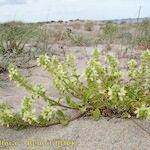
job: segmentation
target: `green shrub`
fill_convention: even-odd
[[[66,38],[65,32],[61,30],[53,30],[46,27],[41,27],[43,28],[38,28],[37,33],[37,37],[36,42],[37,40],[37,45],[36,45],[38,49],[42,52],[44,51],[45,52],[50,51],[53,45],[62,40],[65,40]]]
[[[115,37],[118,30],[117,25],[115,25],[111,23],[108,23],[104,26],[103,31],[103,35],[107,41],[108,39],[111,43]]]
[[[33,39],[34,33],[33,27],[28,25],[22,25],[13,23],[8,23],[6,24],[2,24],[0,30],[0,70],[7,70],[8,64],[11,63],[16,63],[17,66],[21,66],[23,65],[31,59],[30,57],[29,59],[31,45]]]
[[[138,32],[136,36],[136,44],[142,48],[145,49],[149,49],[150,47],[150,21],[145,21],[141,23],[138,28]]]
[[[0,32],[0,54],[4,55],[8,53],[15,53],[16,55],[22,53],[25,48],[26,45],[31,38],[33,33],[32,32],[31,30],[21,27],[19,27],[15,25],[8,25],[10,24],[3,26]]]
[[[100,57],[99,52],[96,48],[91,59],[90,59],[84,72],[84,79],[79,73],[76,65],[75,58],[71,55],[67,56],[67,61],[65,62],[60,61],[55,55],[50,59],[47,55],[43,55],[38,58],[38,64],[44,68],[50,75],[52,77],[54,86],[63,94],[66,101],[63,103],[58,100],[48,96],[46,90],[41,84],[35,85],[28,81],[19,71],[12,63],[9,67],[9,75],[10,79],[15,81],[19,85],[25,88],[31,95],[23,99],[22,105],[20,111],[16,113],[9,106],[2,104],[0,106],[0,124],[12,127],[41,126],[47,126],[59,123],[65,125],[73,119],[69,119],[65,113],[61,108],[72,109],[78,111],[82,115],[87,113],[92,115],[95,120],[99,120],[102,115],[103,115],[105,110],[109,111],[113,114],[119,114],[123,117],[128,117],[135,116],[142,119],[150,119],[150,73],[149,75],[150,68],[149,64],[150,60],[150,51],[144,51],[141,57],[141,63],[138,68],[137,64],[135,60],[130,60],[128,64],[128,81],[119,68],[117,59],[111,55],[107,55],[107,65],[102,65],[100,62]],[[42,98],[45,102],[45,106],[41,111],[41,116],[37,115],[34,106],[34,104],[38,98]]]
[[[142,48],[149,49],[150,47],[150,31],[149,33],[145,33],[137,37],[137,42],[138,46],[140,46]]]
[[[73,31],[69,32],[71,31],[66,31],[66,36],[67,36],[69,41],[70,41],[71,44],[78,46],[89,46],[93,44],[95,44],[95,39],[90,35],[85,33],[71,32]]]

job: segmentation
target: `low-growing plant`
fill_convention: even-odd
[[[68,30],[66,32],[66,37],[67,35],[68,39],[71,43],[72,44],[78,46],[89,46],[93,44],[95,44],[95,39],[91,36],[89,34],[83,33],[74,32],[71,30],[72,31]]]
[[[69,124],[68,122],[78,118],[86,114],[92,115],[95,120],[99,120],[103,115],[106,116],[108,111],[110,115],[118,114],[124,117],[129,118],[133,116],[143,119],[150,119],[150,65],[149,67],[150,59],[150,51],[148,50],[143,52],[141,56],[141,63],[138,67],[136,60],[130,60],[128,64],[128,80],[124,75],[124,73],[120,70],[118,61],[116,58],[109,54],[106,56],[107,64],[103,66],[100,61],[100,57],[99,50],[95,49],[92,57],[89,61],[85,70],[83,74],[79,74],[76,64],[74,56],[72,55],[67,56],[66,62],[61,62],[55,55],[50,59],[47,55],[43,55],[38,58],[38,64],[44,68],[50,75],[52,77],[54,86],[57,88],[64,97],[65,102],[60,102],[62,100],[53,98],[47,94],[46,89],[41,84],[35,85],[28,81],[15,66],[11,64],[9,67],[9,75],[10,79],[15,81],[18,85],[24,87],[31,95],[23,99],[21,107],[19,112],[15,112],[9,105],[5,104],[0,105],[0,124],[12,127],[18,127],[37,126],[39,127],[44,126],[48,126],[61,123],[63,125]],[[45,102],[45,105],[41,111],[41,115],[38,115],[34,106],[38,98],[42,98]],[[66,114],[64,110],[60,108],[64,108],[79,111],[79,116],[70,119]]]
[[[33,34],[32,30],[30,29],[31,30],[21,27],[16,26],[18,25],[11,25],[7,24],[9,25],[5,25],[0,32],[0,52],[3,56],[4,55],[8,53],[15,53],[16,55],[22,53],[25,48],[26,45],[31,38]]]
[[[104,26],[103,31],[103,35],[108,42],[109,40],[109,44],[111,42],[113,42],[113,40],[115,37],[118,30],[117,25],[115,25],[111,23],[108,23]]]
[[[143,33],[143,34],[137,37],[137,42],[139,47],[142,48],[150,48],[150,31],[149,33],[147,32],[148,33]]]
[[[37,31],[36,43],[36,47],[40,52],[44,52],[42,51],[46,52],[51,49],[51,45],[53,40],[52,37],[53,31],[52,31],[46,27],[43,27],[43,26],[37,29]]]
[[[132,38],[132,34],[129,32],[124,32],[120,34],[119,39],[121,39],[121,44],[125,45],[130,44],[131,44]]]
[[[136,47],[134,46],[137,46],[141,49],[149,49],[150,47],[150,21],[148,20],[146,20],[141,23],[135,24],[134,27],[135,32],[133,37],[132,44],[132,49]]]
[[[9,63],[16,63],[17,66],[22,66],[31,59],[29,56],[31,54],[31,50],[30,52],[32,45],[31,45],[34,35],[34,31],[32,26],[28,25],[22,25],[13,23],[6,23],[8,24],[3,24],[1,28],[0,29],[0,67],[1,69],[0,70],[7,70]]]
[[[50,51],[48,52],[52,51],[52,46],[62,40],[65,40],[66,36],[64,31],[60,30],[53,30],[46,27],[40,27],[42,28],[38,28],[37,35],[36,44],[37,42],[36,47],[42,52],[46,52]]]
[[[137,42],[137,44],[142,48],[146,48],[146,49],[150,48],[150,21],[144,21],[144,22],[140,24],[137,37],[136,36]]]
[[[85,23],[84,26],[85,31],[92,31],[94,27],[94,23],[89,21]]]

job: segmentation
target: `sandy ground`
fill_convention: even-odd
[[[44,128],[29,128],[19,131],[18,131],[4,127],[0,127],[0,146],[1,144],[0,150],[6,149],[11,150],[30,150],[28,149],[39,150],[84,150],[150,150],[150,122],[146,121],[132,120],[126,120],[114,118],[112,119],[106,118],[102,118],[99,122],[93,121],[91,118],[85,117],[78,120],[71,122],[67,127],[63,127],[60,125]],[[21,99],[27,94],[24,89],[20,87],[16,87],[14,83],[8,80],[2,82],[3,87],[0,87],[0,100],[6,102],[10,103],[15,109],[19,109],[21,103]],[[49,77],[47,73],[40,68],[36,67],[29,70],[22,70],[29,80],[33,83],[43,83],[45,86],[49,94],[54,97],[58,97],[58,92],[53,87]],[[73,145],[68,146],[62,145],[64,146],[53,145],[55,146],[35,146],[31,147],[31,141],[40,141],[42,142],[51,141],[54,140],[59,141],[64,140],[68,140],[73,141]],[[86,59],[82,53],[76,48],[75,54],[78,58],[78,62],[79,70],[82,71],[85,67]],[[3,141],[7,141],[16,142],[16,146],[5,147],[1,145]],[[124,58],[121,65],[123,66],[127,63],[127,59]],[[39,101],[37,105],[39,109],[42,107],[42,102]],[[92,53],[90,48],[87,48],[88,54]],[[7,74],[2,74],[3,78],[7,78]],[[30,146],[28,145],[30,140]]]
[[[94,121],[89,118],[83,118],[72,122],[66,127],[61,127],[60,125],[46,128],[30,128],[20,131],[15,131],[11,129],[7,129],[4,127],[0,127],[0,131],[1,133],[0,138],[6,140],[15,141],[18,145],[13,147],[7,148],[1,147],[0,149],[17,150],[29,150],[27,149],[40,150],[150,150],[150,135],[135,123],[136,122],[146,130],[150,132],[150,126],[149,122],[143,122],[132,120],[112,119],[108,121],[104,118],[97,122]],[[61,146],[57,145],[53,146],[49,145],[45,146],[37,146],[32,144],[31,142],[35,142],[40,141],[44,143],[46,141],[56,140],[58,141],[63,140],[69,140],[74,142],[68,146]]]

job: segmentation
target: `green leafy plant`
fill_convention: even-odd
[[[34,35],[34,31],[32,27],[33,26],[26,25],[22,25],[13,23],[9,23],[1,25],[2,26],[0,29],[0,70],[7,70],[9,63],[16,63],[17,66],[21,66],[23,65],[31,59],[29,55],[31,54],[31,50],[30,52],[31,46],[31,37],[32,39]]]
[[[25,47],[25,46],[32,36],[33,32],[32,34],[31,30],[27,30],[26,28],[15,26],[17,25],[10,25],[12,26],[6,25],[8,26],[4,26],[0,33],[0,53],[4,55],[7,53],[13,53],[18,54],[22,53]]]
[[[45,88],[40,84],[34,85],[25,78],[17,68],[17,67],[11,64],[9,67],[9,75],[10,79],[15,81],[18,85],[23,87],[32,95],[24,98],[19,112],[14,112],[13,109],[5,104],[0,104],[0,123],[7,126],[20,128],[30,126],[36,126],[40,127],[44,126],[48,126],[61,123],[63,125],[67,125],[71,121],[80,117],[86,114],[92,115],[95,120],[99,120],[103,116],[109,116],[114,114],[118,114],[124,117],[130,118],[135,116],[142,119],[150,119],[150,65],[149,67],[150,59],[150,51],[148,50],[143,52],[141,56],[141,63],[138,67],[135,60],[130,60],[128,64],[128,80],[124,75],[124,74],[120,69],[118,65],[118,61],[116,58],[109,54],[106,56],[107,64],[103,66],[100,61],[100,54],[98,49],[95,49],[92,57],[89,61],[85,70],[83,74],[79,74],[76,64],[74,56],[72,55],[67,56],[66,62],[61,62],[55,55],[50,59],[47,55],[43,55],[38,58],[38,64],[44,68],[50,75],[52,77],[54,86],[57,88],[64,97],[63,102],[59,99],[53,98],[49,96]],[[37,111],[34,106],[38,98],[42,98],[46,104],[41,111],[40,115],[37,115]],[[62,108],[79,111],[79,115],[71,119]]]
[[[150,21],[146,21],[142,22],[139,26],[137,35],[136,39],[137,45],[141,47],[142,48],[149,49],[150,47]]]
[[[84,33],[73,32],[69,30],[66,31],[66,37],[67,35],[69,42],[70,40],[71,45],[74,44],[72,45],[81,46],[89,46],[93,44],[95,44],[95,40],[91,35]]]
[[[107,41],[108,40],[110,41],[108,42],[113,42],[113,40],[116,36],[118,30],[117,26],[111,23],[106,23],[106,24],[103,29],[103,35]]]

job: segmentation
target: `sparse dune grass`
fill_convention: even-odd
[[[112,22],[105,22],[105,23],[77,21],[73,22],[60,22],[37,24],[28,24],[13,22],[0,25],[0,75],[8,70],[10,79],[26,89],[31,95],[24,98],[19,112],[15,112],[10,106],[4,103],[0,105],[0,123],[7,126],[20,128],[30,126],[47,126],[60,123],[63,125],[67,125],[71,121],[86,115],[92,116],[95,120],[99,120],[103,116],[117,116],[125,118],[131,118],[135,117],[148,120],[150,117],[150,106],[149,97],[150,93],[149,80],[149,69],[150,52],[145,49],[149,49],[150,38],[149,35],[149,21],[138,24],[129,24],[125,23],[121,24],[117,24]],[[47,90],[40,84],[34,85],[22,74],[16,66],[21,67],[20,63],[24,65],[28,63],[34,67],[39,65],[44,67],[50,75],[53,80],[54,85],[58,90],[62,97],[60,103],[60,97],[56,98],[47,95]],[[117,58],[106,54],[109,52],[115,53],[117,57],[126,60],[124,61],[130,60],[128,65],[124,68],[127,75],[124,77],[124,73],[119,65]],[[84,73],[78,72],[81,68],[77,65],[73,55],[65,55],[70,52],[70,51],[75,54],[77,53],[76,49],[80,49],[78,53],[81,65],[85,60]],[[39,98],[43,99],[45,104],[42,110],[38,110],[38,115],[34,107],[34,105]],[[68,117],[63,109],[73,110],[78,112],[79,116],[72,118]],[[99,55],[98,47],[101,47],[102,59],[99,59]],[[90,49],[95,48],[95,50],[92,56]],[[37,65],[34,58],[38,58],[38,65]],[[129,58],[137,58],[134,60]],[[142,50],[146,50],[142,53],[141,55]],[[82,51],[86,52],[84,55]],[[9,65],[9,69],[7,70],[8,65]]]

